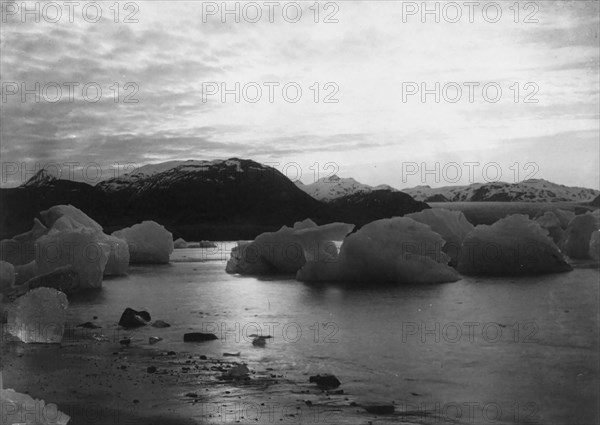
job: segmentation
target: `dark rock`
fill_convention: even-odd
[[[118,324],[125,328],[131,328],[143,326],[147,325],[151,321],[151,317],[149,313],[145,311],[137,311],[130,308],[126,308],[121,317]]]
[[[102,327],[91,322],[86,322],[75,326],[77,327],[89,329],[98,329]]]
[[[218,337],[212,333],[192,332],[193,333],[188,333],[184,334],[184,342],[201,342],[214,340],[218,339]]]
[[[396,408],[392,405],[371,405],[367,406],[364,406],[365,410],[370,413],[374,414],[383,415],[389,415],[394,413],[395,409]]]
[[[323,375],[309,376],[309,382],[316,383],[318,387],[325,388],[335,388],[341,385],[341,383],[334,375],[328,374]]]
[[[207,360],[207,356],[206,355],[202,355],[198,358],[200,358],[200,360]]]
[[[131,341],[131,339],[129,338],[125,338],[119,341],[121,345],[130,345]]]
[[[155,320],[151,325],[152,327],[159,328],[164,328],[172,326],[168,323],[164,321],[160,320]]]
[[[158,369],[154,366],[149,366],[147,369],[147,373],[155,373],[157,370]]]
[[[167,355],[176,355],[176,352],[174,351],[169,351],[168,350]]]
[[[189,392],[190,393],[186,393],[185,396],[188,397],[194,398],[198,398],[198,397],[197,393]]]

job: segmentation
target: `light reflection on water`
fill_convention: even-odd
[[[599,366],[598,271],[591,268],[577,269],[570,273],[527,278],[466,278],[452,284],[350,287],[342,285],[305,284],[288,277],[253,278],[227,275],[224,271],[228,251],[234,244],[224,245],[225,251],[192,249],[176,250],[173,264],[165,266],[131,266],[129,276],[106,280],[102,293],[73,302],[69,310],[71,323],[85,322],[98,315],[98,322],[106,327],[113,327],[125,307],[148,310],[154,319],[162,319],[174,325],[166,329],[144,328],[131,332],[133,343],[144,344],[153,335],[164,337],[161,345],[165,350],[188,351],[220,357],[223,352],[241,352],[240,360],[262,367],[270,367],[290,378],[305,381],[308,374],[333,373],[343,382],[344,392],[365,398],[411,406],[421,402],[428,406],[462,406],[463,412],[474,408],[474,422],[490,422],[501,408],[501,415],[492,423],[597,423]],[[222,340],[203,344],[183,344],[181,334],[191,331],[216,332]],[[257,332],[273,336],[264,348],[252,346],[249,334]],[[487,420],[481,421],[483,405],[487,408]]]

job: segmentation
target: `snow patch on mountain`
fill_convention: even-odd
[[[514,201],[537,202],[588,202],[594,199],[600,191],[588,188],[564,186],[541,179],[531,179],[516,183],[495,182],[487,183],[476,183],[466,186],[450,186],[435,188],[428,186],[418,186],[401,190],[417,200],[428,202],[451,202],[474,201]]]
[[[302,190],[317,200],[328,202],[342,197],[359,193],[368,193],[377,190],[385,190],[397,192],[397,190],[388,185],[381,185],[374,187],[359,182],[352,178],[341,178],[335,174],[331,176],[324,177],[311,184],[306,185],[297,180],[295,184]]]

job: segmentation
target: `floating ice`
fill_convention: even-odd
[[[552,207],[548,207],[543,209],[535,216],[536,222],[538,218],[544,216],[547,212],[551,212],[558,220],[560,226],[563,230],[566,229],[571,220],[575,217],[575,213],[571,211],[566,210]]]
[[[456,264],[460,252],[460,248],[464,239],[475,228],[466,218],[462,212],[449,210],[440,208],[432,208],[409,214],[404,216],[419,222],[430,226],[433,231],[441,235],[445,242],[442,250],[450,256],[451,260],[451,264]]]
[[[21,285],[37,275],[38,275],[38,269],[35,260],[23,265],[15,266],[15,285],[17,286]]]
[[[59,219],[63,219],[56,229],[61,230],[60,226],[73,226],[73,228],[78,228],[83,227],[91,229],[98,232],[102,232],[103,228],[99,224],[77,208],[71,205],[57,205],[39,213],[47,227],[52,228]]]
[[[227,273],[254,274],[279,273],[295,273],[308,261],[317,261],[322,251],[333,249],[337,255],[337,250],[332,241],[341,240],[353,229],[354,225],[342,223],[333,223],[321,226],[317,226],[312,220],[308,219],[301,222],[296,222],[292,228],[285,226],[275,232],[267,232],[260,235],[252,242],[238,242],[238,246],[233,248],[230,259],[227,264],[226,269]]]
[[[559,243],[563,236],[563,228],[560,220],[556,214],[552,211],[547,211],[543,214],[534,219],[542,227],[548,231],[549,235],[555,243]]]
[[[12,290],[15,283],[15,273],[14,266],[9,263],[4,261],[0,261],[0,293],[4,293]]]
[[[0,387],[0,402],[2,406],[1,412],[2,416],[2,424],[35,425],[65,425],[69,422],[70,417],[64,413],[59,411],[57,405],[50,403],[46,404],[44,400],[34,399],[29,395],[16,392],[12,389],[4,389]]]
[[[172,234],[162,226],[153,221],[143,221],[142,223],[136,224],[129,228],[126,228],[112,233],[113,236],[126,241],[129,247],[130,263],[168,263],[170,256],[174,248]]]
[[[188,243],[182,238],[178,238],[178,239],[174,241],[174,248],[177,249],[187,248],[188,247]]]
[[[15,300],[14,304],[9,308],[7,329],[10,334],[18,338],[25,343],[60,343],[64,332],[64,326],[66,318],[66,310],[68,306],[67,298],[65,294],[54,289],[42,287],[30,291]]]
[[[595,230],[592,234],[591,239],[590,237],[589,256],[596,261],[600,261],[600,230]]]
[[[22,234],[13,237],[13,238],[0,241],[0,260],[6,261],[16,266],[26,264],[34,260],[35,256],[34,244],[38,238],[46,234],[48,230],[38,219],[34,218],[34,223],[32,229]]]
[[[346,237],[343,242],[338,255],[332,251],[321,252],[322,258],[317,261],[310,261],[297,273],[297,279],[305,281],[338,281],[359,282],[367,284],[390,282],[398,283],[409,282],[445,282],[458,280],[458,274],[447,264],[451,257],[441,251],[445,242],[441,236],[431,230],[429,226],[404,217],[397,217],[372,222],[362,227],[359,231]]]
[[[562,251],[568,256],[574,259],[582,259],[589,258],[589,252],[592,233],[597,230],[600,226],[599,220],[597,214],[591,213],[588,212],[574,217],[569,224],[559,245]]]
[[[104,271],[104,275],[123,275],[127,274],[130,258],[129,247],[126,241],[111,235],[102,234],[101,243],[109,247],[109,253],[107,263]]]
[[[478,225],[464,240],[458,263],[458,271],[465,274],[511,275],[547,273],[570,271],[571,267],[567,264],[561,253],[543,228],[535,221],[529,219],[526,215],[516,214],[502,219],[491,225]]]
[[[102,284],[102,278],[108,259],[109,247],[102,242],[101,234],[87,228],[81,228],[76,230],[52,231],[36,241],[36,262],[39,273],[46,274],[62,266],[71,265],[79,275],[81,288],[100,288]]]
[[[232,248],[231,252],[231,256],[226,265],[226,272],[231,274],[254,275],[268,274],[273,272],[272,266],[265,261],[260,254],[260,247],[253,242],[243,241],[239,241],[236,247]]]

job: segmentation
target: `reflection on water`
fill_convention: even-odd
[[[160,335],[165,349],[179,351],[192,350],[211,355],[240,351],[242,360],[283,372],[290,378],[305,381],[308,374],[333,373],[343,382],[344,391],[371,400],[394,402],[401,407],[433,410],[467,423],[597,423],[599,362],[598,269],[580,268],[570,273],[528,278],[466,278],[454,283],[440,284],[367,287],[300,283],[289,277],[258,278],[231,276],[224,272],[226,255],[222,252],[186,249],[176,251],[171,266],[132,266],[129,276],[106,280],[102,293],[74,300],[69,311],[71,323],[87,322],[97,315],[99,324],[113,329],[124,307],[148,310],[154,319],[162,319],[174,325],[166,329],[143,328],[129,333],[135,343],[147,342],[149,336]],[[193,330],[217,333],[221,341],[194,345],[182,343],[182,334]],[[250,334],[272,335],[264,348],[252,346]]]

